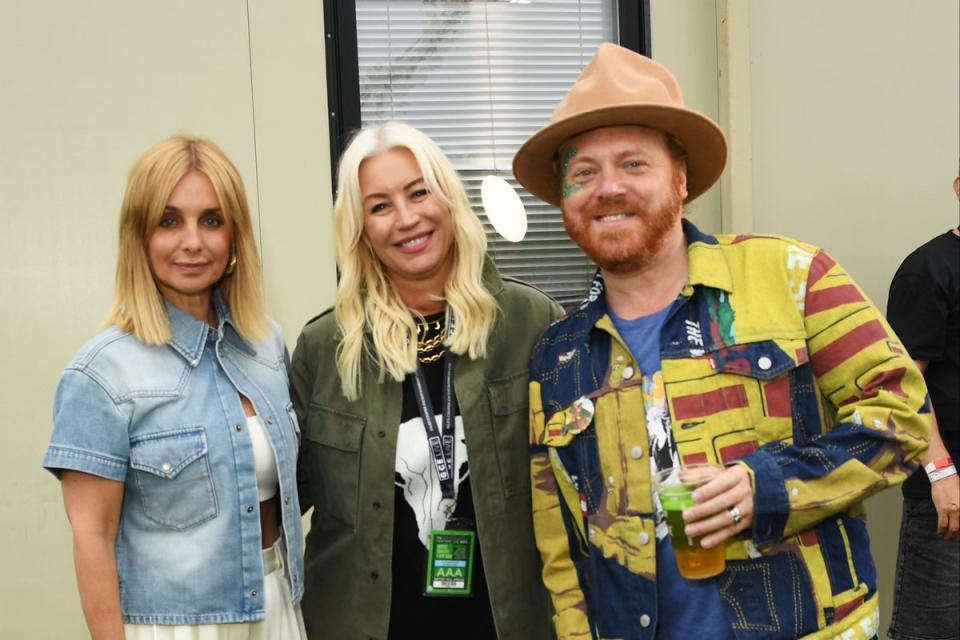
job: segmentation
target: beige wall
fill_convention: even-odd
[[[753,164],[755,231],[793,234],[831,250],[879,305],[885,305],[887,288],[896,266],[909,250],[957,223],[958,202],[950,184],[956,175],[960,137],[960,5],[954,0],[903,2],[896,0],[808,0],[801,3],[783,0],[750,1],[749,33],[752,68]]]
[[[80,638],[82,621],[73,580],[69,536],[56,482],[38,467],[49,433],[51,396],[60,370],[81,343],[92,335],[111,297],[117,214],[127,168],[141,150],[173,131],[184,130],[215,138],[236,162],[246,182],[259,231],[270,310],[293,341],[304,321],[332,301],[334,282],[321,2],[302,0],[280,3],[250,0],[250,9],[227,1],[146,3],[106,0],[91,6],[20,0],[0,7],[0,214],[6,226],[0,238],[0,299],[8,301],[0,322],[0,399],[7,412],[6,446],[2,450],[0,617],[4,637]],[[897,0],[652,0],[654,55],[677,72],[689,104],[722,121],[735,153],[723,183],[697,201],[690,214],[706,230],[782,232],[825,246],[854,274],[875,301],[884,304],[887,283],[900,259],[916,244],[957,222],[957,203],[949,188],[958,156],[958,23],[956,0],[905,3]],[[898,495],[891,491],[871,501],[871,519],[887,619],[898,516]]]
[[[714,0],[651,0],[651,47],[653,57],[671,69],[680,82],[686,105],[720,122],[717,48],[718,44],[717,13]],[[686,208],[686,215],[703,230],[709,233],[719,233],[721,229],[721,186],[719,182]]]
[[[330,236],[330,191],[322,3],[304,0],[272,4],[266,0],[156,3],[109,0],[97,3],[31,2],[4,2],[0,11],[0,210],[5,227],[0,236],[0,299],[6,301],[0,323],[0,401],[5,413],[5,446],[0,449],[3,488],[0,499],[0,616],[3,638],[82,638],[83,624],[73,576],[69,532],[56,481],[38,466],[50,431],[51,398],[59,372],[79,346],[94,334],[111,298],[118,212],[127,170],[140,151],[176,130],[214,138],[236,163],[246,183],[263,258],[269,310],[293,341],[307,319],[332,302],[335,273]]]

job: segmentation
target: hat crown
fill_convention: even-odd
[[[678,82],[670,71],[652,59],[630,50],[605,42],[598,49],[595,55],[581,73],[573,85],[555,109],[552,116],[553,123],[598,108],[607,108],[619,105],[640,105],[645,104],[684,108],[683,96]]]

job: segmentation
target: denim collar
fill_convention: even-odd
[[[219,323],[217,329],[181,310],[169,301],[165,299],[171,336],[169,345],[177,352],[194,368],[199,364],[207,338],[211,331],[216,331],[218,339],[224,339],[252,356],[257,352],[237,331],[227,306],[218,287],[214,289],[212,294],[214,307]]]
[[[682,293],[687,296],[692,295],[694,286],[705,286],[731,293],[733,289],[733,280],[728,262],[723,250],[716,237],[703,233],[692,223],[683,218],[682,223],[688,246],[688,271],[687,282]]]

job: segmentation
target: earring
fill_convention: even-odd
[[[237,260],[236,254],[233,254],[228,264],[226,270],[225,268],[224,276],[228,276],[232,275],[236,268]]]

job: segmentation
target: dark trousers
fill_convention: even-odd
[[[960,636],[960,542],[945,540],[937,535],[937,514],[932,500],[904,497],[892,616],[888,636],[897,640],[957,640]]]

